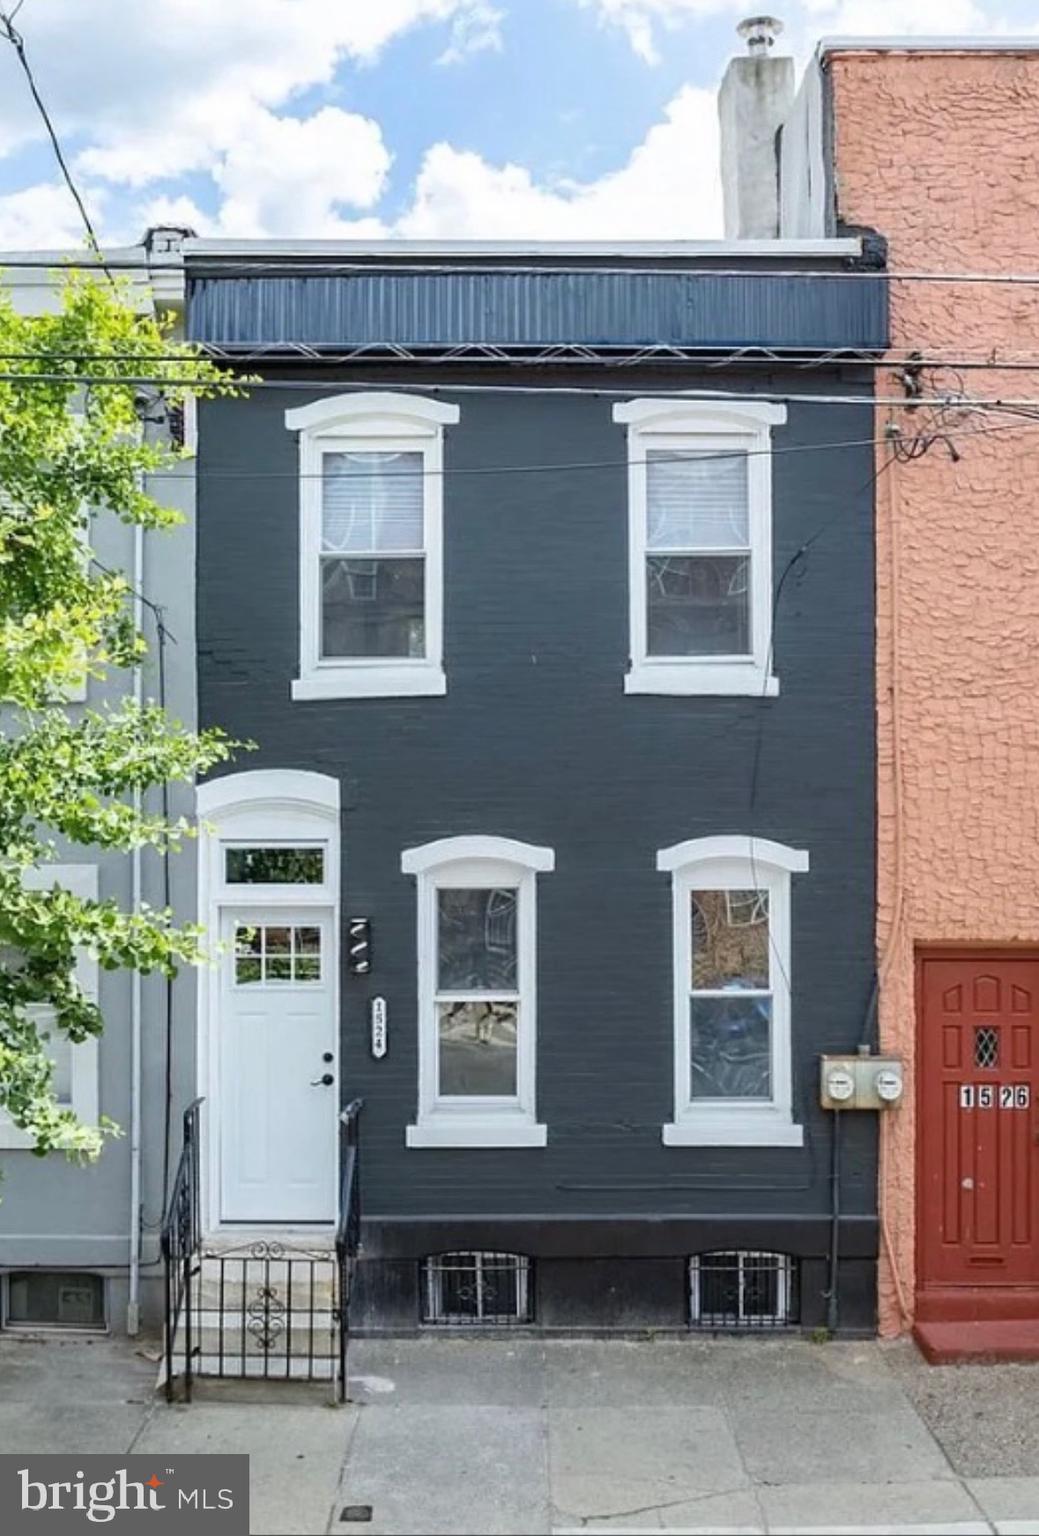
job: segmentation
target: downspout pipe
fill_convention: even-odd
[[[142,976],[136,968],[131,973],[130,1033],[130,1093],[131,1107],[130,1145],[129,1248],[129,1285],[126,1326],[130,1337],[138,1335],[140,1326],[142,1105]],[[135,523],[133,531],[133,611],[135,627],[139,633],[143,630],[144,554],[144,527]],[[135,914],[140,911],[142,896],[142,849],[136,846],[131,852],[131,908]],[[143,658],[133,670],[133,697],[138,709],[143,705]],[[134,810],[140,815],[142,808],[142,791],[136,787],[133,793]]]

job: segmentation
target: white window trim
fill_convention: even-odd
[[[657,870],[672,874],[674,1006],[674,1120],[662,1128],[662,1139],[667,1146],[803,1146],[803,1127],[793,1120],[790,974],[791,874],[808,872],[809,854],[762,838],[738,835],[689,840],[657,852]],[[772,997],[772,1098],[769,1102],[692,1101],[690,1090],[690,1031],[689,1008],[691,961],[690,892],[696,889],[763,889],[769,891],[770,969]]]
[[[286,429],[299,433],[300,500],[300,673],[291,685],[294,700],[442,695],[447,692],[443,663],[443,430],[459,421],[459,407],[419,396],[385,392],[365,392],[328,398],[285,412]],[[405,451],[422,453],[424,475],[425,625],[426,655],[420,659],[396,658],[320,659],[320,583],[319,566],[323,456],[328,452]]]
[[[96,1126],[99,1114],[99,1041],[96,1036],[71,1046],[71,1107],[82,1123]],[[87,900],[96,900],[98,896],[98,869],[94,864],[49,864],[25,872],[24,883],[29,889],[49,889],[54,885],[59,885],[74,895]],[[97,957],[85,950],[78,950],[75,966],[75,976],[84,994],[95,1004],[99,996],[99,967]],[[31,1150],[34,1144],[33,1138],[15,1126],[6,1112],[0,1110],[0,1148],[7,1150]]]
[[[554,869],[554,850],[509,839],[483,836],[444,839],[403,852],[401,870],[417,877],[418,1027],[419,1083],[417,1120],[405,1129],[408,1148],[545,1147],[548,1129],[536,1118],[537,875]],[[437,1099],[438,1038],[436,1005],[437,893],[441,887],[500,885],[518,888],[517,949],[519,1020],[517,1047],[517,1093],[515,1101]]]
[[[340,1007],[338,935],[340,900],[340,785],[338,779],[312,771],[273,769],[232,773],[205,781],[196,787],[196,807],[199,823],[198,882],[198,915],[208,934],[210,951],[219,938],[222,909],[230,906],[239,911],[279,904],[302,908],[309,906],[331,914],[332,945],[329,960],[333,985],[332,1006],[336,1029],[334,1073],[338,1074]],[[223,1231],[220,1209],[220,979],[218,967],[212,963],[197,968],[197,1093],[204,1098],[201,1120],[201,1209],[206,1231]],[[323,884],[241,884],[225,882],[224,847],[245,842],[260,844],[323,844],[325,853]],[[329,1209],[334,1211],[338,1193],[338,1182],[329,1191]],[[240,1224],[228,1224],[227,1230],[241,1230]]]
[[[624,679],[625,692],[635,694],[681,695],[777,695],[780,683],[772,671],[772,493],[771,428],[786,421],[786,406],[770,402],[663,400],[658,397],[621,402],[613,407],[614,422],[628,427],[630,669]],[[748,450],[748,514],[751,555],[751,655],[747,658],[707,657],[656,657],[648,655],[646,589],[647,453],[662,449],[670,452]]]

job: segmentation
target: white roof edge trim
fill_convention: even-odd
[[[859,236],[812,239],[784,239],[641,241],[531,241],[460,240],[456,241],[392,240],[236,240],[196,239],[183,241],[184,256],[292,257],[437,256],[572,256],[771,257],[836,257],[860,255],[863,246]]]
[[[196,789],[196,805],[199,815],[206,816],[226,809],[242,809],[259,802],[291,801],[324,813],[338,814],[340,803],[340,785],[338,779],[320,773],[298,770],[254,770],[224,775],[198,785]]]
[[[692,431],[740,432],[759,431],[764,427],[784,424],[787,418],[787,407],[783,404],[737,397],[723,399],[715,397],[702,401],[681,398],[669,400],[658,397],[638,398],[613,405],[613,422],[648,429],[672,426],[674,430],[682,430],[686,422]]]
[[[816,48],[817,56],[822,57],[832,52],[850,51],[865,52],[953,52],[1006,53],[1039,51],[1039,35],[997,37],[973,34],[966,36],[863,36],[859,37],[840,35],[820,38]]]
[[[738,859],[765,868],[780,869],[795,873],[806,873],[810,867],[808,851],[800,850],[765,839],[744,834],[737,834],[694,839],[679,843],[658,851],[656,865],[658,871],[673,872],[697,864],[729,859]]]
[[[460,836],[437,840],[417,847],[404,850],[401,857],[401,869],[404,874],[418,874],[455,862],[483,859],[509,863],[538,872],[553,872],[555,865],[555,849],[530,844],[512,839],[492,836]]]
[[[460,418],[460,406],[420,395],[401,392],[372,391],[331,396],[285,412],[285,426],[290,431],[303,431],[364,421],[372,416],[404,418],[426,422],[433,426],[457,424]]]

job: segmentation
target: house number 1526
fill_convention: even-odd
[[[1027,1109],[1030,1102],[1030,1090],[1028,1084],[962,1084],[959,1090],[959,1103],[961,1108],[967,1109],[978,1108],[982,1109],[994,1107],[997,1102],[1001,1109]]]

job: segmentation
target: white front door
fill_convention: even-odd
[[[219,1018],[219,1093],[220,1217],[223,1222],[298,1224],[332,1222],[336,1206],[338,1066],[332,914],[316,909],[280,907],[224,908],[221,918],[222,955]]]

